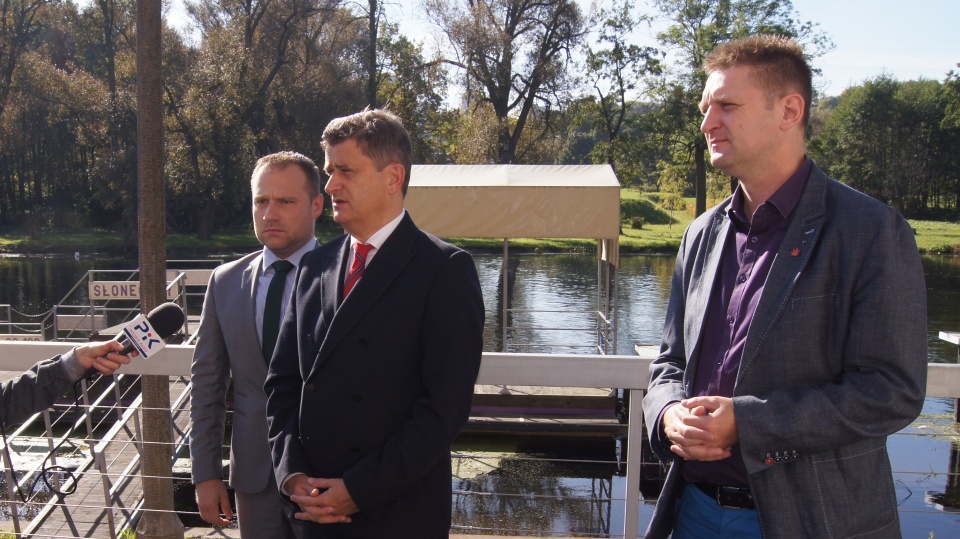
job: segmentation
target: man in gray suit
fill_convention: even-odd
[[[651,388],[643,404],[652,447],[662,459],[673,461],[646,537],[703,538],[719,537],[816,538],[831,537],[900,538],[897,503],[885,437],[909,424],[921,411],[926,385],[926,305],[924,277],[912,229],[895,210],[828,177],[806,157],[804,139],[811,99],[811,74],[800,47],[794,40],[777,36],[756,36],[720,45],[704,62],[709,77],[701,100],[702,124],[713,165],[740,181],[733,196],[695,220],[685,233],[674,273],[660,355],[651,366]]]
[[[192,477],[202,518],[213,525],[226,526],[233,513],[222,477],[222,446],[224,437],[227,390],[232,378],[234,390],[233,432],[230,455],[230,483],[235,491],[241,536],[249,538],[276,538],[293,537],[293,526],[275,484],[267,438],[266,401],[263,385],[282,313],[289,301],[297,266],[304,254],[316,247],[315,222],[322,212],[323,200],[319,170],[311,159],[293,152],[281,152],[263,157],[257,162],[251,178],[253,222],[257,238],[265,248],[217,268],[211,276],[204,302],[192,368],[191,436]],[[276,316],[270,317],[271,291],[274,301]]]

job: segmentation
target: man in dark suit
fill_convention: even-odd
[[[412,148],[407,132],[394,114],[381,110],[369,110],[330,122],[323,135],[328,181],[324,190],[330,195],[335,219],[348,233],[305,256],[299,269],[293,305],[284,320],[265,386],[271,448],[278,485],[301,508],[296,517],[307,521],[306,538],[426,539],[448,537],[451,521],[452,489],[450,445],[468,418],[481,357],[484,310],[475,264],[469,254],[418,229],[403,208],[403,199],[410,177]]]
[[[926,301],[923,271],[912,229],[895,210],[828,177],[805,156],[804,136],[811,102],[811,74],[801,48],[794,40],[777,36],[756,36],[718,46],[704,62],[709,75],[701,102],[702,124],[713,165],[740,181],[733,196],[695,220],[686,231],[677,260],[659,358],[652,363],[650,390],[643,403],[651,443],[661,459],[673,461],[646,537],[675,539],[724,537],[809,538],[841,537],[900,538],[896,496],[885,438],[910,423],[921,411],[926,385]]]
[[[217,268],[211,276],[204,301],[192,367],[192,381],[190,446],[192,461],[192,476],[201,517],[213,525],[226,526],[233,514],[222,475],[222,455],[228,386],[233,383],[234,409],[230,450],[230,484],[235,489],[240,533],[245,538],[291,538],[297,535],[298,522],[290,521],[287,505],[277,493],[267,440],[266,399],[263,386],[282,311],[286,308],[292,293],[296,267],[304,255],[316,247],[315,222],[322,211],[323,201],[319,168],[308,157],[294,152],[279,152],[262,157],[256,164],[251,178],[252,214],[256,237],[265,247]],[[275,290],[274,317],[268,316],[271,290]]]

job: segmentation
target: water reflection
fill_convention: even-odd
[[[926,503],[933,505],[942,510],[947,509],[960,509],[960,450],[956,443],[951,443],[950,448],[947,470],[947,476],[943,492],[927,492],[925,499]]]
[[[580,254],[534,255],[511,255],[511,272],[516,278],[510,297],[506,351],[537,353],[595,353],[596,337],[596,312],[598,304],[597,263],[593,256]],[[616,354],[633,354],[633,344],[654,344],[659,342],[674,263],[674,256],[622,256],[619,272],[620,281],[617,299],[620,306]],[[502,305],[498,302],[501,285],[502,255],[475,255],[486,309],[485,350],[503,351],[503,328]]]
[[[508,332],[508,342],[516,348],[509,351],[553,351],[591,353],[579,345],[595,343],[593,311],[597,308],[597,269],[595,256],[586,254],[536,255],[510,255],[516,267],[516,279],[512,294],[510,327],[519,328]],[[8,304],[28,318],[47,312],[90,270],[132,269],[138,265],[136,260],[127,258],[81,257],[8,256],[0,256],[0,304]],[[634,343],[654,344],[659,342],[675,258],[671,256],[643,255],[626,255],[621,257],[619,294],[620,313],[617,354],[632,354]],[[960,330],[960,256],[923,256],[928,294],[928,332],[931,362],[957,362],[957,347],[938,339],[939,330]],[[501,254],[476,254],[476,261],[486,308],[485,350],[501,350],[502,316],[497,302],[501,275]]]
[[[614,476],[623,475],[617,464],[616,445],[611,439],[532,438],[462,435],[455,445],[453,522],[456,529],[482,530],[489,533],[516,535],[556,530],[576,534],[606,537],[610,535],[613,513],[622,511],[622,502],[614,502]]]

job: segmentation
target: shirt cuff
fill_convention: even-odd
[[[286,476],[283,480],[280,487],[280,492],[284,495],[289,497],[292,494],[288,492],[286,487],[289,480],[296,476],[305,476],[306,474],[298,472],[299,473],[293,473]]]
[[[656,444],[660,447],[668,448],[673,444],[667,437],[664,428],[663,420],[667,410],[672,406],[679,403],[681,401],[671,401],[662,409],[657,417],[657,427],[654,431],[649,433],[651,440],[650,440],[652,444]]]
[[[72,350],[60,356],[60,362],[68,378],[73,381],[78,380],[83,377],[86,372],[86,368],[84,368],[77,358],[73,350]]]

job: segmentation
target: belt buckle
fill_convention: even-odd
[[[733,509],[738,510],[744,508],[743,502],[744,498],[748,498],[749,494],[737,487],[722,486],[718,486],[716,493],[716,500],[718,504],[726,509]]]

